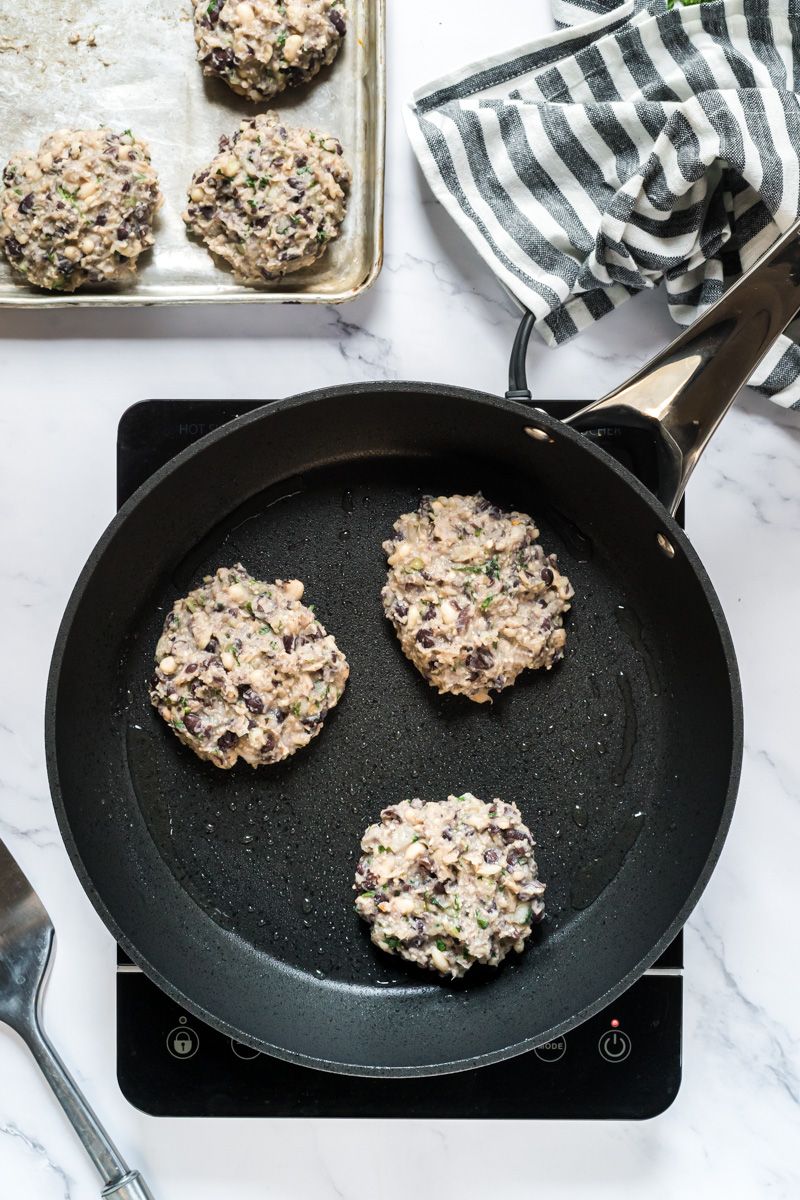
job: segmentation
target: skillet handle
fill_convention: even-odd
[[[800,220],[763,257],[748,270],[713,307],[625,384],[566,420],[582,432],[620,426],[649,428],[657,433],[659,468],[658,498],[674,516],[689,479],[710,438],[750,376],[800,309]]]

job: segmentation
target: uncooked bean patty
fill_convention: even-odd
[[[516,805],[496,799],[488,804],[469,793],[440,802],[405,801],[382,810],[380,822],[368,827],[361,844],[363,854],[356,872],[356,910],[370,925],[374,945],[419,965],[457,978],[476,963],[497,966],[512,949],[521,953],[532,923],[543,917],[545,885],[539,881],[532,837]]]
[[[272,281],[316,262],[339,233],[346,211],[346,199],[351,177],[340,142],[334,137],[306,129],[286,127],[275,112],[244,121],[233,138],[222,137],[219,155],[192,179],[185,221],[191,232],[204,241],[210,251],[230,264],[237,282],[252,286]]]
[[[563,657],[566,635],[562,622],[574,592],[571,583],[558,571],[556,555],[547,555],[537,541],[539,532],[531,517],[521,512],[505,512],[479,494],[470,496],[425,497],[416,512],[401,516],[394,526],[395,538],[384,543],[390,570],[382,593],[385,613],[395,627],[404,653],[438,692],[464,695],[476,702],[488,702],[491,693],[511,686],[523,669],[550,668]]]
[[[301,603],[304,587],[298,580],[265,583],[254,580],[239,563],[205,578],[203,584],[173,606],[156,649],[156,670],[150,685],[151,701],[179,739],[201,757],[222,768],[231,768],[240,757],[254,767],[279,762],[308,744],[321,730],[325,716],[340,700],[350,671],[345,657],[310,609]]]
[[[36,152],[18,151],[4,169],[0,191],[0,244],[13,269],[34,286],[71,293],[86,283],[119,284],[135,277],[139,256],[153,244],[153,219],[163,200],[147,146],[128,132],[118,134],[106,129],[83,131],[60,130],[47,137]]]
[[[267,0],[195,0],[195,34],[204,74],[222,78],[232,90],[253,100],[269,100],[284,89],[311,80],[323,67],[332,63],[346,34],[346,9],[338,0]]]

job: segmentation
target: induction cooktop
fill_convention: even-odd
[[[405,1079],[370,1079],[330,1074],[263,1055],[232,1040],[183,1011],[119,951],[117,970],[117,1074],[125,1098],[146,1113],[159,1116],[212,1116],[512,1119],[643,1119],[662,1113],[676,1097],[681,1081],[683,942],[681,933],[655,965],[610,1007],[568,1034],[511,1060],[454,1075]],[[156,470],[189,445],[221,425],[270,401],[154,401],[141,402],[122,415],[117,444],[118,501],[120,505]],[[655,449],[645,432],[608,429],[597,434],[606,449],[648,483],[654,479]],[[575,402],[536,402],[559,418],[580,407]]]

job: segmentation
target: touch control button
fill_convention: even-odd
[[[566,1054],[566,1038],[561,1036],[546,1043],[534,1049],[534,1054],[543,1062],[551,1063],[559,1061]]]
[[[167,1049],[172,1056],[177,1059],[189,1059],[195,1055],[199,1047],[199,1035],[188,1026],[182,1025],[170,1031],[167,1037]]]
[[[231,1047],[234,1054],[237,1058],[244,1060],[251,1060],[260,1056],[260,1052],[231,1038]]]
[[[624,1061],[630,1054],[632,1046],[630,1037],[620,1029],[612,1029],[601,1036],[598,1045],[600,1055],[607,1061],[613,1063]]]

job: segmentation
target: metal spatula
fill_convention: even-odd
[[[129,1169],[46,1037],[40,1022],[41,999],[54,944],[54,930],[47,912],[5,845],[0,840],[0,1022],[8,1025],[24,1039],[105,1183],[101,1195],[107,1200],[153,1200],[152,1194],[138,1172]]]

